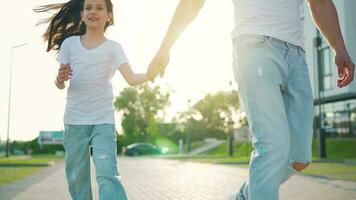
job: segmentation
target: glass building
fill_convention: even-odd
[[[314,97],[315,111],[315,118],[314,123],[316,132],[321,127],[327,137],[356,137],[356,80],[349,85],[343,88],[339,88],[335,85],[338,78],[337,66],[334,63],[334,55],[333,51],[329,46],[323,36],[314,25],[308,8],[305,3],[302,7],[302,17],[304,24],[306,58],[309,68]],[[356,62],[356,14],[353,10],[356,6],[356,1],[352,0],[345,0],[343,1],[333,1],[337,10],[340,23],[340,27],[349,53],[354,63]]]

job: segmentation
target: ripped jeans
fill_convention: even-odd
[[[303,163],[307,163],[311,162],[312,127],[313,119],[313,99],[309,76],[309,73],[305,58],[304,50],[300,47],[280,40],[269,37],[257,35],[244,35],[234,39],[234,74],[237,82],[239,95],[241,104],[246,112],[249,125],[253,134],[252,142],[255,150],[251,153],[249,177],[245,182],[240,189],[239,196],[239,200],[279,200],[279,186],[291,176],[297,172],[291,165],[295,162]]]
[[[115,124],[83,125],[73,125],[65,124],[64,144],[65,152],[65,170],[70,194],[73,200],[92,200],[90,165],[90,153],[89,148],[92,147],[92,156],[96,171],[96,178],[99,189],[99,200],[125,200],[127,199],[125,191],[120,180],[120,176],[117,169],[117,161],[116,157],[117,149],[116,141]]]

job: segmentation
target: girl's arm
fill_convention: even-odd
[[[55,84],[57,88],[62,90],[63,89],[67,86],[65,86],[65,81],[69,80],[70,79],[72,75],[72,71],[70,66],[69,64],[65,65],[66,64],[61,64],[57,75],[55,80]]]
[[[147,76],[146,74],[137,74],[132,71],[132,69],[129,64],[125,63],[126,64],[122,64],[119,68],[119,70],[122,75],[126,81],[130,86],[136,86],[144,83],[148,81]]]

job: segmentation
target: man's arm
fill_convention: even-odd
[[[186,28],[193,20],[195,18],[202,7],[205,1],[203,0],[181,0],[177,7],[167,32],[161,45],[160,49],[169,51],[177,39]]]
[[[203,6],[205,0],[181,0],[177,7],[168,29],[167,32],[155,57],[152,61],[147,71],[148,76],[150,80],[153,80],[157,75],[160,71],[161,76],[163,76],[164,70],[168,64],[169,60],[169,53],[171,48],[175,42],[186,28],[194,19],[197,15]]]
[[[307,0],[314,21],[318,28],[323,34],[325,38],[333,50],[335,54],[335,62],[338,68],[338,73],[340,78],[337,82],[337,86],[342,87],[347,85],[352,82],[354,74],[354,65],[351,60],[349,56],[341,33],[337,12],[332,0]]]

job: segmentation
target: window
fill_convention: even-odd
[[[324,104],[324,109],[322,112],[322,125],[326,132],[328,137],[356,137],[356,100],[343,100],[336,102],[332,103]],[[317,119],[319,115],[317,108],[316,110],[315,115]]]

